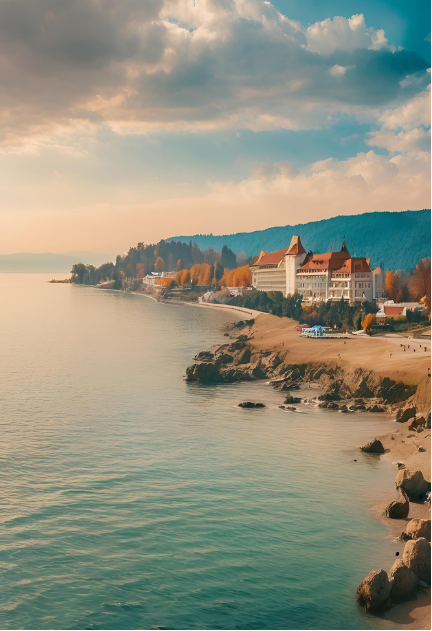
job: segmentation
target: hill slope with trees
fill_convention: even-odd
[[[371,266],[384,265],[385,269],[398,270],[408,270],[414,268],[419,259],[430,256],[431,228],[431,211],[426,209],[417,211],[389,212],[377,212],[354,215],[339,216],[328,219],[301,224],[282,226],[246,233],[239,233],[227,235],[205,235],[177,236],[166,241],[195,242],[201,249],[212,248],[219,251],[225,245],[237,254],[244,252],[247,257],[258,255],[261,250],[275,251],[288,246],[292,235],[300,235],[305,249],[320,252],[340,249],[344,237],[351,255],[371,257]]]

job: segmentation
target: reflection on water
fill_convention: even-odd
[[[279,410],[282,397],[263,383],[210,386],[186,383],[182,376],[195,353],[223,339],[219,328],[233,316],[216,310],[161,305],[143,297],[63,285],[49,285],[41,275],[1,275],[1,463],[3,497],[0,560],[3,578],[0,596],[0,628],[27,628],[128,629],[153,627],[211,629],[353,629],[378,628],[381,622],[360,613],[355,603],[355,589],[368,570],[391,566],[397,546],[369,511],[370,502],[386,493],[395,475],[389,464],[355,449],[372,436],[387,431],[388,421],[368,415],[345,415],[302,405],[300,414]],[[267,407],[261,410],[240,410],[236,404],[247,399],[263,401]]]

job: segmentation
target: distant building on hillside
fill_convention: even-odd
[[[272,253],[263,251],[254,260],[251,267],[252,271],[252,286],[258,290],[267,291],[281,291],[285,296],[297,293],[302,294],[305,301],[337,301],[343,299],[353,303],[357,302],[370,301],[376,297],[377,288],[383,292],[383,273],[381,268],[375,268],[373,272],[369,265],[370,259],[362,257],[351,257],[344,240],[340,251],[320,254],[306,253],[299,236],[293,236],[289,247]]]
[[[377,319],[383,319],[389,317],[402,316],[406,316],[408,311],[413,311],[417,309],[423,310],[425,305],[418,302],[411,302],[395,303],[391,299],[382,303],[380,309],[376,315]]]
[[[175,272],[163,272],[159,273],[155,272],[151,272],[151,273],[147,275],[142,279],[142,283],[150,286],[157,287],[159,283],[156,281],[163,278],[170,279],[174,279],[176,274]]]

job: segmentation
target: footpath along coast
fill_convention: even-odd
[[[397,337],[352,336],[348,339],[315,340],[301,337],[295,328],[296,321],[260,313],[252,320],[234,323],[228,333],[230,340],[198,354],[193,365],[186,369],[186,379],[192,381],[228,383],[266,379],[285,396],[283,408],[289,412],[296,412],[295,404],[301,402],[295,395],[300,384],[308,383],[320,387],[321,394],[310,403],[343,413],[390,412],[389,433],[379,437],[371,437],[370,443],[357,447],[377,458],[389,458],[395,469],[395,489],[393,497],[377,498],[374,508],[389,528],[389,535],[400,539],[403,552],[391,568],[371,568],[371,572],[360,585],[356,595],[359,605],[372,614],[383,616],[401,628],[430,629],[430,503],[427,496],[430,491],[430,413],[431,407],[430,340],[414,340]]]

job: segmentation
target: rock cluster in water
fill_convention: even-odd
[[[426,538],[419,538],[406,543],[402,559],[396,561],[388,573],[383,569],[375,570],[369,573],[359,586],[357,590],[357,602],[367,611],[378,611],[384,608],[388,608],[411,595],[421,580],[430,584],[431,562],[431,547]]]

